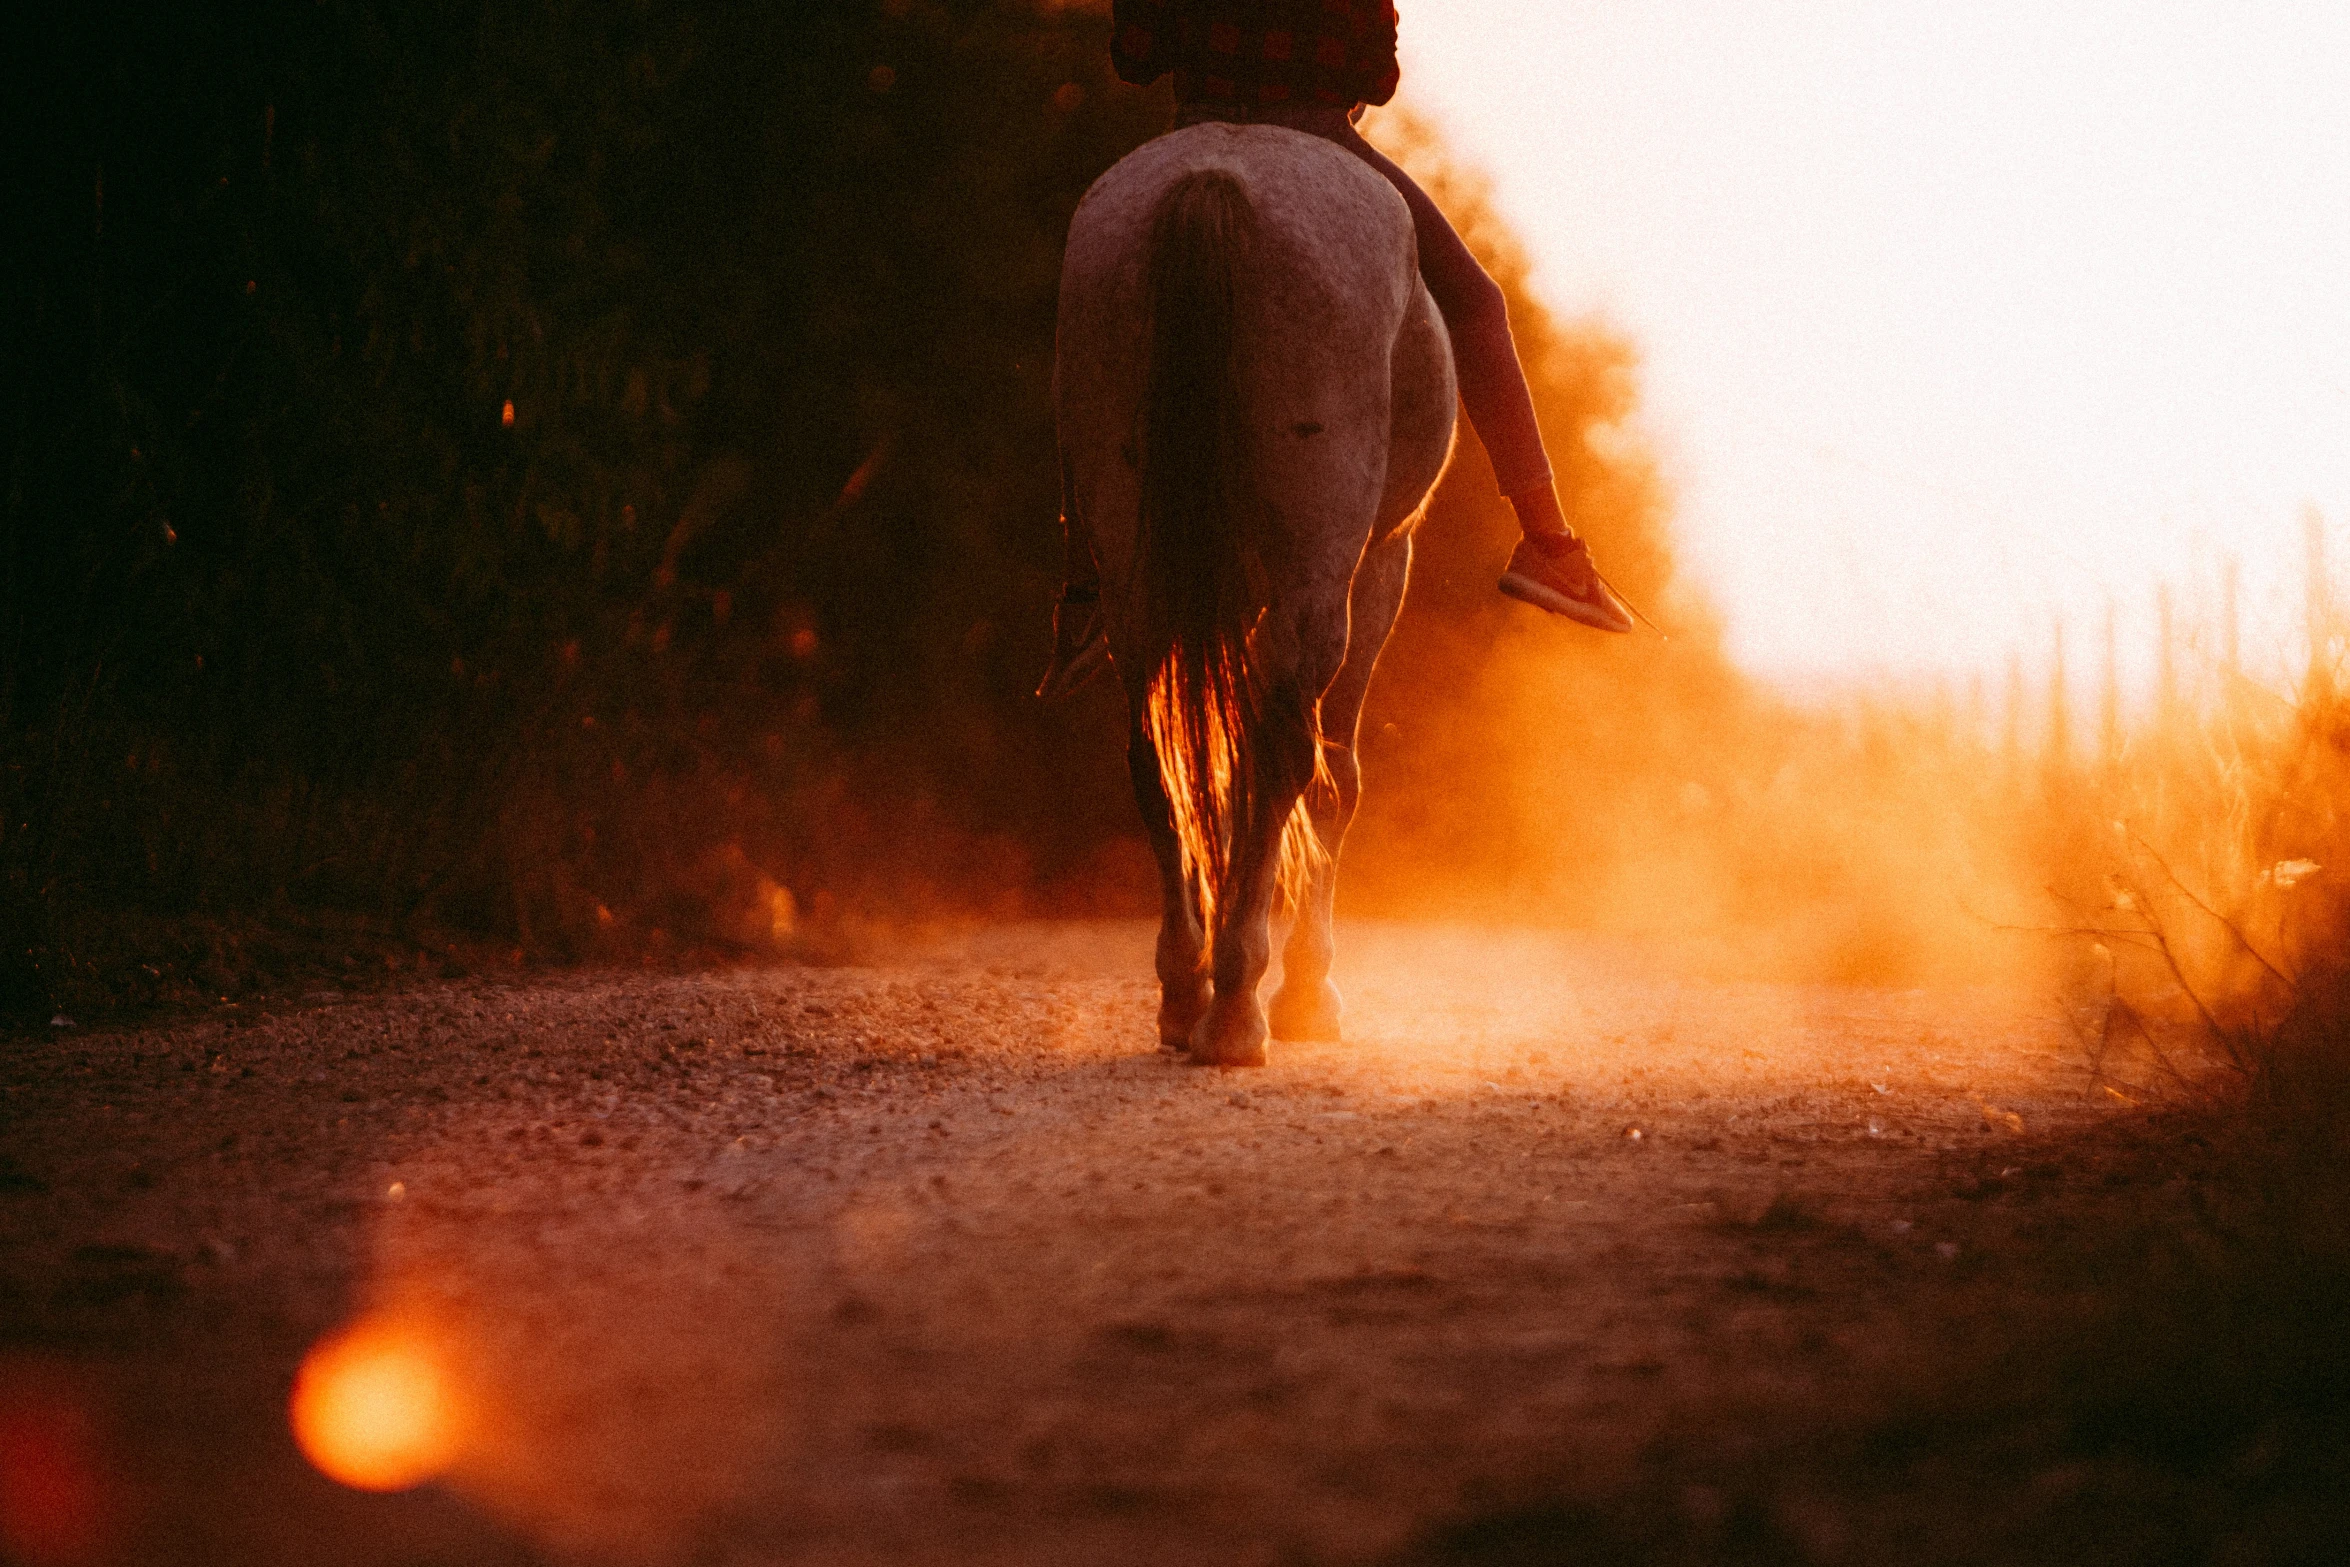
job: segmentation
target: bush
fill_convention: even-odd
[[[1059,557],[1047,383],[1060,231],[1092,175],[1164,122],[1165,102],[1109,84],[1103,17],[1028,3],[559,6],[503,0],[393,6],[339,3],[181,9],[134,29],[57,14],[31,53],[26,200],[38,240],[7,294],[6,543],[0,547],[0,925],[18,1009],[104,984],[88,967],[116,914],[204,918],[301,906],[456,925],[562,957],[664,941],[742,941],[748,915],[843,901],[919,911],[943,892],[998,907],[1096,869],[1128,827],[1115,725],[1076,725],[1027,703]]]

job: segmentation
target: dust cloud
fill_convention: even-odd
[[[1642,434],[1636,345],[1601,321],[1561,321],[1529,292],[1529,261],[1476,176],[1451,160],[1429,127],[1389,114],[1379,133],[1436,195],[1505,290],[1568,511],[1613,582],[1669,632],[1603,638],[1525,610],[1492,590],[1516,529],[1468,435],[1421,532],[1413,588],[1365,714],[1365,801],[1348,846],[1341,907],[1363,915],[1562,927],[1633,938],[1692,972],[1895,985],[1991,983],[2061,996],[2099,1063],[2133,1059],[2139,1078],[2175,1077],[2185,1054],[2236,1066],[2295,1001],[2299,976],[2344,920],[2333,868],[2343,862],[2345,623],[2326,563],[2324,517],[2310,510],[2306,613],[2293,646],[2266,650],[2256,679],[2238,626],[2232,562],[2205,599],[2161,591],[2155,690],[2137,701],[2124,691],[2112,627],[2068,686],[2061,624],[2037,674],[2018,652],[2002,679],[1853,688],[1828,701],[1799,705],[1737,670],[1723,649],[1721,608],[1676,569],[1671,477]]]
[[[1823,712],[1799,710],[1743,675],[1724,653],[1719,608],[1676,570],[1670,479],[1642,438],[1636,347],[1602,322],[1558,320],[1528,290],[1529,258],[1494,212],[1481,181],[1452,163],[1428,128],[1408,121],[1382,134],[1436,195],[1505,290],[1568,512],[1613,583],[1668,631],[1605,639],[1528,612],[1492,591],[1516,530],[1473,438],[1466,438],[1421,534],[1413,590],[1365,717],[1366,800],[1349,851],[1345,896],[1354,911],[1569,926],[1646,938],[1709,970],[1891,983],[2013,975],[2019,922],[2037,871],[2005,775],[1986,763],[1982,714],[1901,692]]]

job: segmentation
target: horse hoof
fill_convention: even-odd
[[[1342,1000],[1336,986],[1326,978],[1314,987],[1293,987],[1286,985],[1272,997],[1269,1012],[1271,1033],[1274,1038],[1295,1042],[1338,1042],[1341,1037]]]
[[[1196,995],[1163,995],[1158,1020],[1160,1048],[1182,1054],[1189,1050],[1209,1011],[1211,999],[1208,989],[1203,984]]]
[[[1194,1030],[1189,1045],[1190,1058],[1195,1064],[1222,1067],[1261,1067],[1268,1064],[1268,1033],[1261,1016],[1240,1019],[1237,1025],[1226,1023],[1222,1027],[1212,1008]]]

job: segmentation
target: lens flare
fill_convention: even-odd
[[[0,1380],[0,1559],[33,1567],[62,1567],[99,1559],[103,1537],[103,1502],[92,1422],[86,1409],[61,1385],[12,1385]]]
[[[363,1491],[406,1490],[446,1471],[454,1454],[454,1417],[445,1374],[429,1343],[411,1325],[385,1318],[368,1318],[317,1343],[305,1360],[293,1392],[289,1418],[304,1456],[331,1479]]]

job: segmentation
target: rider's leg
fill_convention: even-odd
[[[1506,593],[1601,629],[1628,631],[1633,623],[1625,608],[1592,567],[1587,551],[1564,518],[1525,376],[1510,329],[1506,297],[1429,196],[1406,173],[1343,123],[1323,133],[1384,176],[1402,195],[1413,218],[1422,275],[1451,335],[1461,396],[1471,422],[1489,454],[1500,490],[1512,505],[1525,538],[1513,555],[1501,584]]]
[[[1470,419],[1490,457],[1501,493],[1517,508],[1528,531],[1566,531],[1553,494],[1553,476],[1510,328],[1506,297],[1428,195],[1404,171],[1347,126],[1332,139],[1385,177],[1404,198],[1413,218],[1422,275],[1442,315],[1452,341],[1461,395]]]

